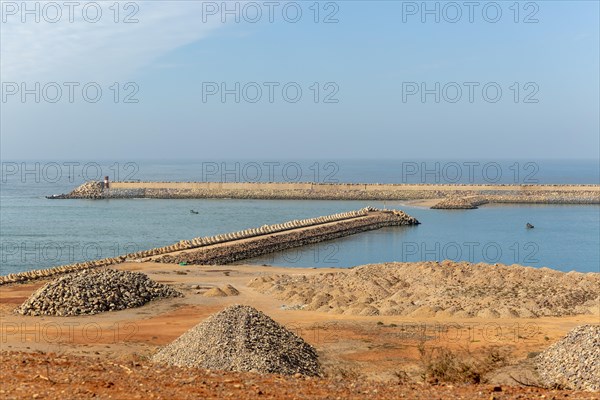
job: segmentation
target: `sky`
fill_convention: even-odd
[[[600,150],[599,101],[599,5],[598,1],[471,2],[341,1],[256,2],[146,1],[83,1],[71,9],[62,2],[29,1],[24,11],[22,1],[1,1],[0,35],[0,156],[4,159],[157,159],[376,158],[598,159]]]

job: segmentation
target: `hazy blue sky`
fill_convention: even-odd
[[[19,9],[21,2],[2,1],[1,46],[1,154],[4,159],[195,158],[471,158],[597,158],[599,154],[599,9],[597,1],[556,1],[475,3],[472,16],[464,2],[427,2],[429,8],[439,7],[439,23],[432,14],[422,14],[422,2],[366,1],[319,2],[318,24],[313,1],[296,2],[283,11],[286,2],[275,2],[271,23],[266,2],[228,2],[230,8],[240,7],[239,22],[230,14],[222,15],[221,2],[171,1],[136,1],[125,10],[123,1],[117,20],[112,0],[88,6],[84,20],[82,6],[76,9],[71,23],[66,6],[58,23],[56,11],[40,2],[40,21]],[[101,88],[103,96],[96,104],[82,98],[81,88],[89,83]],[[220,85],[232,88],[240,82],[239,104],[231,93],[222,102]],[[35,92],[35,81],[40,83],[40,102],[36,104],[35,93],[21,97],[22,84]],[[439,82],[439,103],[434,91],[421,99],[421,84],[433,90]],[[137,87],[137,103],[124,102]],[[292,103],[296,88],[302,89],[302,98]],[[298,6],[303,12],[298,22],[292,23]],[[62,87],[62,95],[55,104],[49,101],[57,99],[56,86]],[[73,103],[69,102],[68,85],[74,88]],[[256,103],[256,85],[262,89],[262,97]],[[98,4],[103,16],[93,22]],[[263,14],[255,24],[257,4]],[[129,14],[137,23],[122,22]],[[120,87],[116,104],[114,81]],[[273,88],[273,102],[269,102],[269,87]],[[281,91],[287,83],[287,101]],[[503,94],[495,101],[497,87]],[[487,84],[487,99],[481,90]]]

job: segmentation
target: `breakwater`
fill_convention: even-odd
[[[406,200],[478,197],[489,203],[566,204],[600,204],[600,185],[481,185],[381,184],[355,184],[343,183],[335,184],[313,183],[272,183],[170,182],[112,182],[107,190],[101,182],[88,182],[67,194],[49,197],[59,199],[112,199],[135,198],[186,199],[217,198],[253,199],[305,199],[328,200]]]
[[[490,202],[489,200],[483,197],[479,196],[473,197],[448,197],[443,199],[439,202],[431,207],[431,209],[476,209],[480,205],[486,204]]]
[[[275,252],[347,236],[367,231],[374,230],[389,226],[408,225],[418,224],[417,220],[400,211],[375,211],[368,213],[356,213],[350,218],[338,220],[333,223],[326,222],[299,227],[299,229],[285,230],[257,237],[252,240],[245,240],[230,242],[225,245],[202,248],[188,252],[183,252],[174,255],[170,254],[156,258],[155,261],[169,263],[206,264],[226,264]]]
[[[268,225],[225,234],[184,240],[171,245],[109,258],[72,264],[46,269],[23,272],[0,276],[0,285],[46,278],[87,269],[103,267],[119,264],[128,261],[145,261],[153,259],[160,262],[177,262],[186,261],[181,254],[173,254],[189,250],[200,249],[203,256],[198,253],[188,253],[189,263],[227,263],[276,251],[332,239],[386,226],[412,225],[419,224],[416,219],[401,211],[393,210],[380,210],[370,207],[363,209],[314,218],[290,221],[280,224]]]

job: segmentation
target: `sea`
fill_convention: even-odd
[[[251,182],[387,183],[490,184],[600,184],[599,160],[262,160],[53,160],[3,160],[0,187],[0,275],[114,256],[170,244],[184,239],[230,232],[259,226],[359,209],[368,206],[401,209],[421,221],[419,226],[391,227],[277,253],[245,261],[251,264],[296,267],[332,267],[345,268],[371,263],[455,260],[460,261],[527,265],[536,268],[546,267],[563,271],[600,272],[600,205],[485,205],[476,210],[434,210],[397,201],[247,200],[231,199],[176,199],[49,200],[44,196],[66,193],[87,180],[100,180],[107,176],[112,180]],[[534,224],[534,229],[526,229],[526,223]]]

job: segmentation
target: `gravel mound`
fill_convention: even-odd
[[[183,296],[179,292],[167,286],[151,280],[143,273],[105,269],[103,270],[87,270],[64,276],[46,284],[30,296],[15,312],[25,315],[35,315],[69,316],[85,314],[95,314],[107,311],[120,310],[142,306],[148,302],[156,299]]]
[[[537,369],[543,382],[547,385],[553,387],[561,387],[569,389],[580,390],[600,391],[600,325],[582,325],[573,329],[562,339],[536,357]]]
[[[494,318],[528,318],[598,313],[600,274],[594,273],[561,272],[545,268],[534,268],[515,265],[510,266],[444,261],[432,262],[372,264],[341,271],[304,275],[277,275],[255,278],[248,285],[254,289],[282,300],[289,306],[297,306],[306,310],[355,315],[403,315],[419,317],[428,316],[444,316]]]
[[[310,376],[320,375],[320,367],[316,350],[302,339],[273,320],[263,313],[249,306],[233,305],[213,315],[185,333],[173,342],[162,349],[152,358],[154,362],[178,366],[195,367],[218,370],[283,374],[290,375],[298,373]]]

